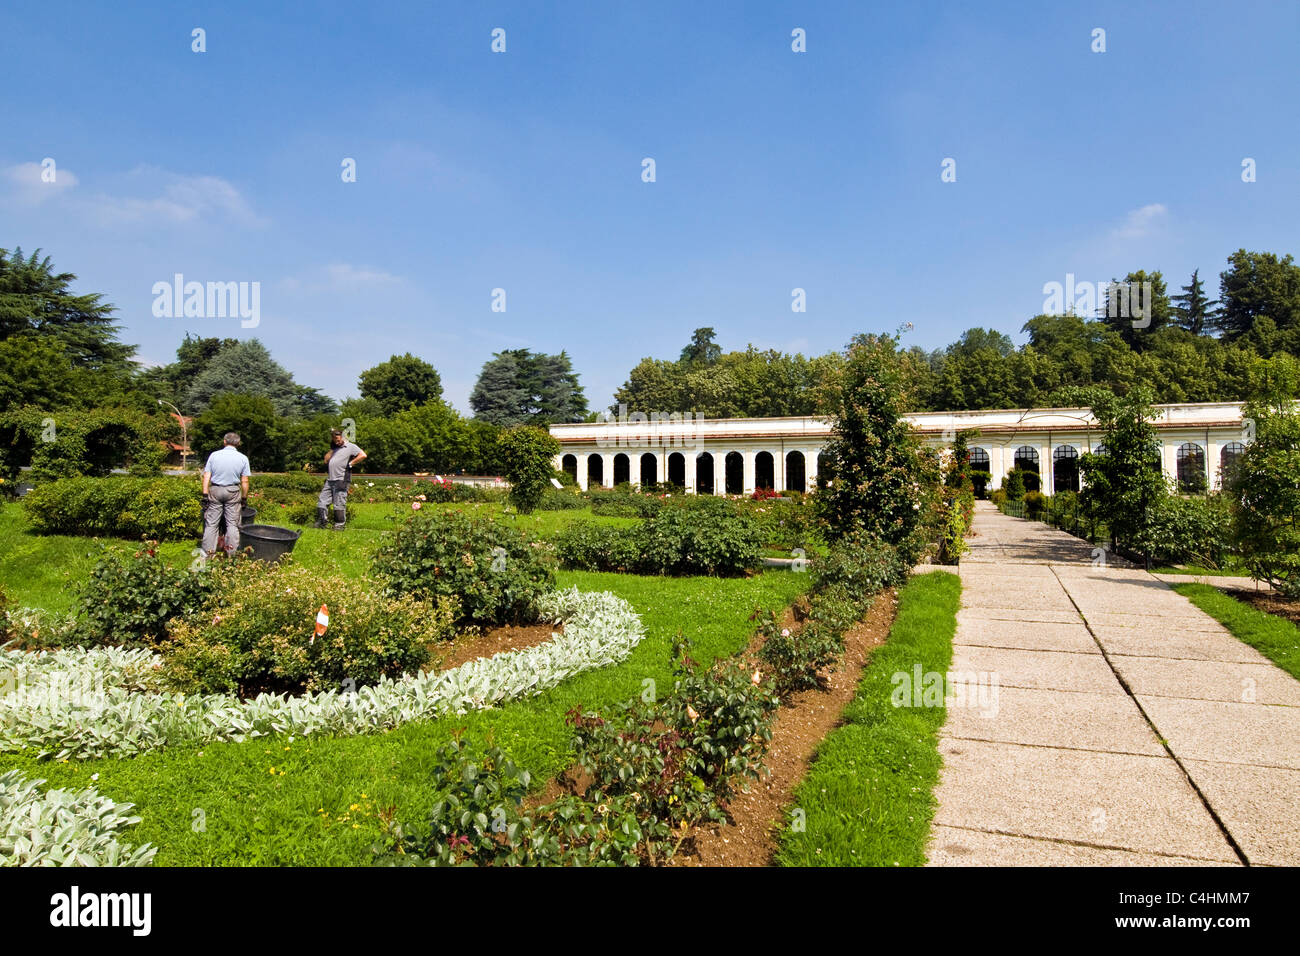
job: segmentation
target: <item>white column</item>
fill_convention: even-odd
[[[668,480],[667,465],[667,452],[658,449],[655,453],[656,458],[657,478],[658,482],[663,483]]]
[[[778,449],[772,451],[773,461],[773,486],[775,491],[779,494],[785,491],[786,485],[786,467],[785,452]]]
[[[1221,458],[1222,443],[1218,440],[1210,439],[1205,441],[1206,465],[1208,487],[1212,490],[1221,490],[1221,477],[1219,469]]]
[[[640,452],[635,450],[627,450],[629,466],[629,484],[640,487],[641,479]]]
[[[803,449],[805,464],[805,492],[816,490],[818,473],[818,457],[821,449],[813,448],[811,449]]]
[[[576,464],[576,475],[579,488],[584,492],[588,490],[589,472],[589,457],[585,454],[575,454]]]
[[[747,450],[743,452],[743,482],[742,489],[743,493],[747,495],[752,494],[755,488],[755,452],[751,450]]]
[[[1168,479],[1177,480],[1177,448],[1181,442],[1165,438],[1162,442],[1162,470]]]
[[[696,471],[697,465],[696,452],[684,449],[681,452],[683,458],[684,468],[684,482],[686,493],[692,495],[696,493],[696,482],[697,476]]]
[[[602,485],[606,488],[613,488],[614,453],[602,453]]]
[[[714,461],[714,494],[720,496],[726,494],[726,451],[712,453]]]

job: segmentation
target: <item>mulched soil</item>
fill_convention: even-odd
[[[436,663],[430,665],[426,670],[446,670],[477,658],[488,657],[500,653],[534,647],[550,641],[555,634],[563,633],[563,625],[540,625],[499,627],[474,636],[461,637],[449,648],[434,648]]]
[[[1231,596],[1261,611],[1283,617],[1300,627],[1300,600],[1289,600],[1273,592],[1261,591],[1234,590],[1229,592]]]
[[[682,849],[691,848],[668,863],[673,866],[771,866],[779,832],[785,826],[784,809],[792,800],[794,789],[803,778],[819,744],[840,722],[840,715],[853,696],[872,649],[885,642],[897,610],[897,592],[888,589],[877,597],[867,615],[845,635],[846,651],[839,667],[828,676],[824,689],[813,689],[796,694],[782,704],[774,723],[772,739],[764,761],[770,774],[749,783],[749,792],[739,794],[729,805],[730,826],[712,826],[698,830]],[[745,653],[752,658],[762,644],[757,638]]]

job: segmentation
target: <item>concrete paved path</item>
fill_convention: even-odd
[[[964,588],[954,648],[947,717],[939,744],[944,760],[929,854],[931,865],[1298,865],[1300,853],[1300,683],[1147,572],[1105,564],[1089,544],[1040,523],[1004,516],[982,501],[974,523],[972,549],[959,568]]]

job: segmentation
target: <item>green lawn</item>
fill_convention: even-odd
[[[1174,589],[1221,623],[1238,639],[1254,648],[1294,677],[1300,679],[1300,628],[1287,619],[1254,608],[1209,585],[1187,583],[1174,585]]]
[[[78,590],[105,549],[133,551],[139,544],[119,539],[33,535],[20,503],[6,503],[0,514],[0,585],[15,604],[60,613],[74,609]],[[385,531],[393,529],[410,511],[409,507],[390,504],[355,503],[355,519],[344,532],[305,528],[293,552],[294,560],[301,566],[364,578],[368,572],[370,557]],[[435,506],[443,509],[477,511],[497,521],[521,528],[538,539],[549,539],[572,520],[587,520],[618,526],[634,525],[638,519],[593,516],[588,509],[537,513],[521,517],[497,504]],[[168,562],[179,565],[193,560],[196,542],[165,542],[160,548]],[[288,525],[269,509],[260,508],[257,523]]]
[[[842,725],[825,738],[806,777],[796,790],[791,809],[802,811],[804,831],[788,826],[783,832],[777,859],[784,866],[886,866],[923,864],[934,808],[933,791],[942,761],[937,749],[938,732],[947,714],[944,706],[895,707],[891,702],[895,674],[910,675],[918,665],[923,673],[945,674],[950,666],[961,580],[954,574],[935,572],[913,576],[901,591],[898,614],[887,642],[873,652],[855,697],[844,712]]]
[[[559,571],[560,586],[613,591],[633,604],[646,626],[647,637],[624,664],[579,676],[538,697],[462,717],[406,725],[388,733],[348,738],[275,739],[168,751],[131,758],[52,763],[17,754],[0,754],[0,771],[15,768],[58,786],[96,786],[103,794],[135,804],[143,821],[127,833],[128,842],[151,842],[160,847],[156,865],[351,865],[368,863],[370,845],[382,836],[384,811],[406,822],[419,821],[434,802],[427,781],[436,749],[461,728],[474,746],[495,740],[542,785],[571,763],[564,715],[570,708],[601,708],[640,694],[647,678],[664,687],[671,681],[670,647],[678,631],[693,639],[695,659],[707,661],[734,653],[748,643],[753,609],[778,610],[790,604],[808,586],[809,575],[773,570],[749,579],[659,578]],[[73,607],[72,587],[92,565],[101,547],[131,548],[131,543],[30,535],[18,507],[0,511],[0,581],[18,603],[64,611]],[[356,526],[343,533],[306,530],[294,553],[305,566],[334,567],[362,575],[389,505],[362,505]],[[549,512],[516,521],[543,536],[583,512]],[[188,543],[165,546],[169,559],[189,560]]]

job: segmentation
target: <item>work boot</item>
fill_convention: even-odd
[[[333,527],[334,530],[339,531],[344,530],[346,522],[346,509],[334,508],[335,518],[335,523]]]
[[[328,523],[328,512],[326,508],[322,507],[318,507],[317,512],[317,518],[314,527],[318,529],[324,529]]]

